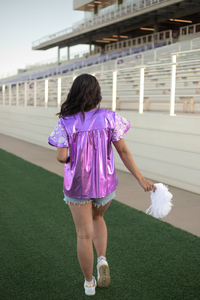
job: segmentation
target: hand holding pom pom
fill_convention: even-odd
[[[162,184],[163,183],[158,183],[154,185],[156,186],[156,188],[155,192],[152,192],[151,190],[151,196],[150,194],[151,199],[151,203],[150,207],[146,210],[146,213],[148,213],[153,216],[153,217],[162,219],[162,218],[166,217],[171,210],[173,205],[171,201],[173,196],[168,190],[168,187]]]
[[[154,190],[152,191],[155,192],[156,188],[156,186],[149,180],[145,178],[144,178],[140,181],[139,182],[140,186],[143,188],[145,192],[150,191]]]

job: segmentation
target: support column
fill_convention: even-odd
[[[159,28],[158,27],[158,23],[155,22],[154,25],[154,33],[157,33]]]
[[[90,41],[89,50],[90,55],[91,55],[92,49],[92,45]]]
[[[97,15],[98,15],[98,9],[99,11],[98,6],[98,5],[99,4],[95,3],[94,10],[94,16]]]
[[[92,40],[90,36],[89,41],[89,53],[91,56],[92,48]]]
[[[154,48],[156,48],[155,42],[156,43],[157,43],[158,37],[158,33],[157,35],[158,29],[158,24],[155,20],[154,25],[154,30],[153,34],[154,32],[153,38]]]
[[[70,47],[68,45],[67,50],[67,60],[70,60]]]
[[[60,62],[60,49],[58,45],[58,54],[57,59],[59,65]]]
[[[118,41],[120,41],[120,29],[119,28],[117,29]]]

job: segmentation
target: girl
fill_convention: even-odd
[[[115,112],[103,109],[99,107],[102,98],[99,84],[97,80],[94,76],[87,74],[82,74],[75,79],[70,90],[66,100],[62,105],[59,114],[60,119],[56,127],[48,139],[50,145],[57,147],[57,160],[65,164],[64,169],[64,182],[63,186],[64,200],[69,205],[75,224],[77,235],[77,251],[79,263],[85,278],[84,286],[86,295],[95,295],[96,279],[92,276],[93,266],[93,242],[98,256],[97,267],[97,283],[99,287],[107,287],[110,282],[110,277],[108,264],[106,259],[107,237],[107,228],[103,216],[115,195],[115,190],[118,183],[115,169],[113,153],[111,143],[112,142],[126,167],[138,181],[145,192],[157,189],[152,182],[144,178],[137,168],[131,154],[124,141],[123,137],[130,127],[130,122],[120,116]]]

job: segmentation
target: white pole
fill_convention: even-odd
[[[172,55],[172,61],[171,78],[171,89],[170,106],[170,116],[174,116],[175,104],[175,92],[176,76],[176,54],[174,55]]]
[[[36,107],[37,95],[37,82],[35,79],[34,84],[34,107]]]
[[[61,102],[61,78],[58,78],[58,89],[57,93],[58,91],[57,98],[57,105],[59,109]]]
[[[143,113],[143,109],[144,93],[144,68],[143,66],[140,70],[140,88],[139,103],[139,113],[141,114]]]
[[[48,79],[46,79],[45,82],[45,109],[47,107],[48,101]]]
[[[117,87],[117,71],[114,71],[113,74],[113,84],[112,99],[112,110],[115,111],[116,109],[116,103]]]
[[[19,104],[19,83],[17,83],[16,86],[16,106],[20,105]]]
[[[25,82],[24,85],[24,105],[27,106],[27,82]]]
[[[11,104],[11,84],[9,84],[9,107]]]
[[[2,90],[2,97],[3,105],[5,105],[5,85],[3,85]]]

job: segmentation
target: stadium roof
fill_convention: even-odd
[[[157,24],[170,23],[169,19],[178,19],[182,18],[188,19],[188,17],[193,18],[195,23],[199,22],[200,0],[167,0],[144,8],[109,20],[98,24],[87,27],[83,29],[67,31],[68,30],[63,30],[62,32],[47,36],[33,43],[32,50],[46,50],[57,46],[60,48],[68,47],[80,44],[90,44],[102,46],[102,43],[98,42],[101,39],[115,35],[124,34],[132,36],[142,27],[151,27]],[[84,1],[88,3],[90,1]],[[195,17],[197,21],[195,22]]]
[[[116,3],[116,0],[101,0],[97,1],[79,0],[73,0],[73,9],[76,10],[87,11],[91,11],[94,5],[97,4],[98,4],[99,8],[101,9]]]

